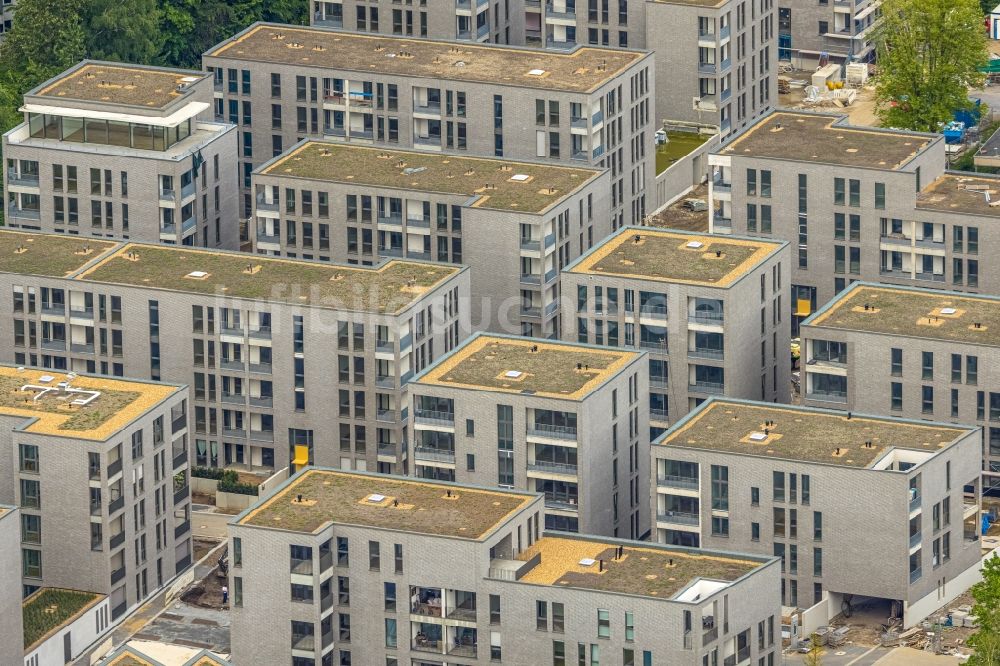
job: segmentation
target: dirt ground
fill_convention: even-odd
[[[700,186],[664,210],[651,217],[649,226],[699,232],[707,232],[709,226],[708,211],[692,212],[683,207],[684,199],[691,198],[703,199],[707,204],[708,194],[708,187],[707,183]]]
[[[201,560],[206,554],[219,545],[219,542],[195,538],[193,542],[194,548],[194,561],[197,562]]]
[[[197,582],[184,593],[181,598],[184,602],[199,607],[221,609],[229,606],[222,603],[222,586],[226,584],[227,579],[219,576],[219,570],[217,566],[202,580]],[[196,554],[198,545],[196,541]],[[224,548],[222,553],[227,552]]]
[[[849,116],[851,125],[878,127],[878,120],[875,114],[874,89],[869,78],[869,85],[859,89],[856,101],[849,107],[839,107],[830,102],[818,104],[808,104],[804,103],[805,95],[805,88],[809,83],[812,72],[798,70],[780,75],[788,79],[794,84],[789,94],[779,94],[779,106],[786,109],[805,110],[833,113],[845,113]]]

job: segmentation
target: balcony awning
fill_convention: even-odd
[[[203,102],[191,102],[168,116],[160,117],[102,111],[27,103],[22,106],[18,111],[31,113],[70,117],[126,122],[156,126],[173,127],[184,121],[194,117],[209,108],[210,104]]]
[[[301,467],[308,464],[309,455],[308,446],[302,445],[296,445],[294,450],[296,455],[291,463],[297,467]]]
[[[795,316],[807,316],[811,314],[811,303],[810,299],[797,299]]]

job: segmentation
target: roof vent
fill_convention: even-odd
[[[532,69],[528,71],[528,75],[531,76],[542,76],[546,73],[544,69],[539,69],[535,68],[537,69]]]
[[[749,435],[749,439],[753,441],[760,442],[766,440],[768,436],[768,434],[760,432],[754,432]]]
[[[366,496],[366,502],[376,504],[383,502],[387,497],[381,494],[374,493]]]
[[[596,562],[596,560],[592,558],[584,558],[578,561],[580,566],[587,567],[593,566]]]
[[[463,61],[459,60],[460,61],[456,61],[454,64],[455,67],[465,67],[466,65],[467,64]]]
[[[520,371],[515,370],[505,371],[504,376],[508,378],[515,379],[520,378],[523,373]]]
[[[204,271],[192,271],[186,275],[187,278],[198,279],[203,279],[208,276],[208,273]]]
[[[705,243],[695,240],[693,240],[686,243],[685,247],[692,249],[698,249],[703,247]]]
[[[943,307],[939,310],[941,315],[953,315],[957,312],[956,308],[950,307]]]
[[[524,174],[516,174],[512,176],[511,175],[510,180],[518,182],[523,182],[528,181],[530,177]]]

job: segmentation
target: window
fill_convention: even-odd
[[[751,522],[751,541],[760,541],[760,525],[756,522]]]
[[[19,444],[19,468],[21,472],[35,473],[39,473],[39,456],[38,447],[34,445]]]
[[[822,548],[813,548],[813,577],[822,577]]]
[[[547,602],[538,600],[540,601],[536,601],[536,630],[543,631],[548,631],[547,606]]]
[[[893,377],[902,377],[902,364],[903,360],[902,349],[896,348],[891,348],[891,359],[890,372]]]
[[[552,631],[560,633],[564,632],[565,620],[564,604],[555,602],[552,602]]]
[[[760,498],[759,487],[751,487],[751,506],[759,506]]]
[[[629,611],[625,611],[625,641],[632,641],[635,639],[634,632],[635,634],[634,623],[634,614]]]
[[[932,386],[925,385],[921,387],[921,405],[922,413],[927,414],[932,414],[934,410],[933,401],[934,403],[934,392]]]
[[[729,497],[728,490],[728,466],[711,465],[711,489],[712,509],[717,510],[728,511],[729,507],[728,501]]]
[[[610,638],[610,614],[609,610],[597,609],[598,633],[598,638]]]
[[[874,205],[875,209],[884,210],[885,208],[885,184],[880,182],[875,182],[874,199]]]
[[[373,571],[378,571],[380,568],[380,545],[378,541],[373,541],[369,540],[369,569]]]
[[[813,541],[822,541],[822,513],[818,511],[813,511]]]
[[[922,361],[922,379],[929,381],[933,380],[933,369],[934,363],[933,352],[925,352],[927,351],[921,353]]]
[[[785,476],[783,472],[775,471],[772,473],[773,485],[773,501],[778,502],[785,502]]]

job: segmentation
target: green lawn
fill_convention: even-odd
[[[707,141],[711,136],[687,132],[667,132],[668,143],[658,146],[656,150],[656,168],[657,174],[661,173],[672,165],[678,160],[684,157]]]
[[[99,596],[93,593],[53,588],[44,588],[25,600],[22,606],[24,642],[25,648],[31,647],[52,630],[61,626],[94,601]]]

